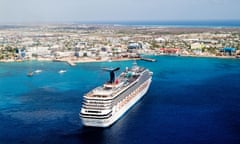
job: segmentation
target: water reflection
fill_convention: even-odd
[[[102,128],[95,128],[87,127],[83,127],[81,133],[80,133],[78,138],[85,143],[95,143],[93,144],[99,143],[97,144],[102,144],[106,143],[106,139],[104,135],[104,129]]]
[[[102,128],[86,127],[83,126],[83,127],[79,129],[74,132],[71,132],[67,134],[64,134],[60,137],[63,139],[64,143],[75,143],[98,144],[103,144],[107,143],[106,140],[106,136],[105,138],[104,131],[107,129]]]

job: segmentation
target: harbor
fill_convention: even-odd
[[[133,61],[122,61],[83,63],[79,63],[73,67],[63,62],[40,61],[15,63],[0,63],[0,72],[1,82],[0,93],[1,97],[0,106],[0,119],[2,123],[0,126],[0,139],[1,143],[94,143],[118,143],[121,136],[121,143],[127,143],[132,140],[138,143],[160,143],[163,141],[167,143],[200,143],[206,138],[213,143],[233,143],[239,140],[238,134],[234,128],[238,124],[239,100],[239,61],[230,59],[185,57],[155,56],[150,57],[157,60],[156,62],[145,62],[141,60],[137,61],[138,65],[151,69],[154,73],[151,85],[146,95],[127,112],[122,118],[109,128],[105,129],[99,129],[84,127],[79,118],[79,111],[81,107],[82,96],[95,87],[102,84],[108,80],[108,75],[100,68],[109,66],[116,67],[130,67]],[[29,70],[30,63],[32,71],[41,70],[43,71],[30,78],[26,76]],[[129,100],[133,98],[135,94],[133,94],[119,105],[123,106]],[[137,137],[144,134],[149,133],[148,137]],[[62,74],[58,73],[61,70],[68,70]],[[15,84],[18,80],[22,84]],[[155,130],[151,131],[154,126]],[[175,135],[171,135],[174,131]]]
[[[240,14],[239,10],[240,0],[148,0],[133,1],[125,0],[108,0],[102,1],[96,0],[84,1],[70,0],[66,1],[48,0],[23,1],[2,0],[0,6],[0,144],[240,144]]]

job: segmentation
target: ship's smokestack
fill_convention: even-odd
[[[103,68],[104,71],[108,71],[110,74],[110,78],[109,83],[114,83],[115,79],[115,73],[114,72],[119,70],[121,68],[119,67],[113,69],[109,68]]]

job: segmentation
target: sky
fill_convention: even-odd
[[[96,21],[184,21],[188,20],[193,21],[200,20],[240,20],[240,0],[0,0],[0,23],[14,23],[49,22],[73,22]]]

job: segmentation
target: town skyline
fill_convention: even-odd
[[[86,1],[68,0],[70,1],[44,0],[40,1],[36,0],[24,0],[20,1],[8,0],[1,0],[0,11],[0,23],[42,23],[55,22],[59,23],[64,22],[76,22],[119,21],[188,21],[223,20],[240,20],[240,14],[238,11],[238,6],[240,5],[240,1],[236,0],[204,0],[200,1],[192,0],[181,0],[183,1],[171,0],[168,1],[164,0],[159,1],[157,0],[145,0],[139,1],[133,0],[129,1],[125,0],[119,1],[113,1],[109,0],[101,1],[92,0]]]

